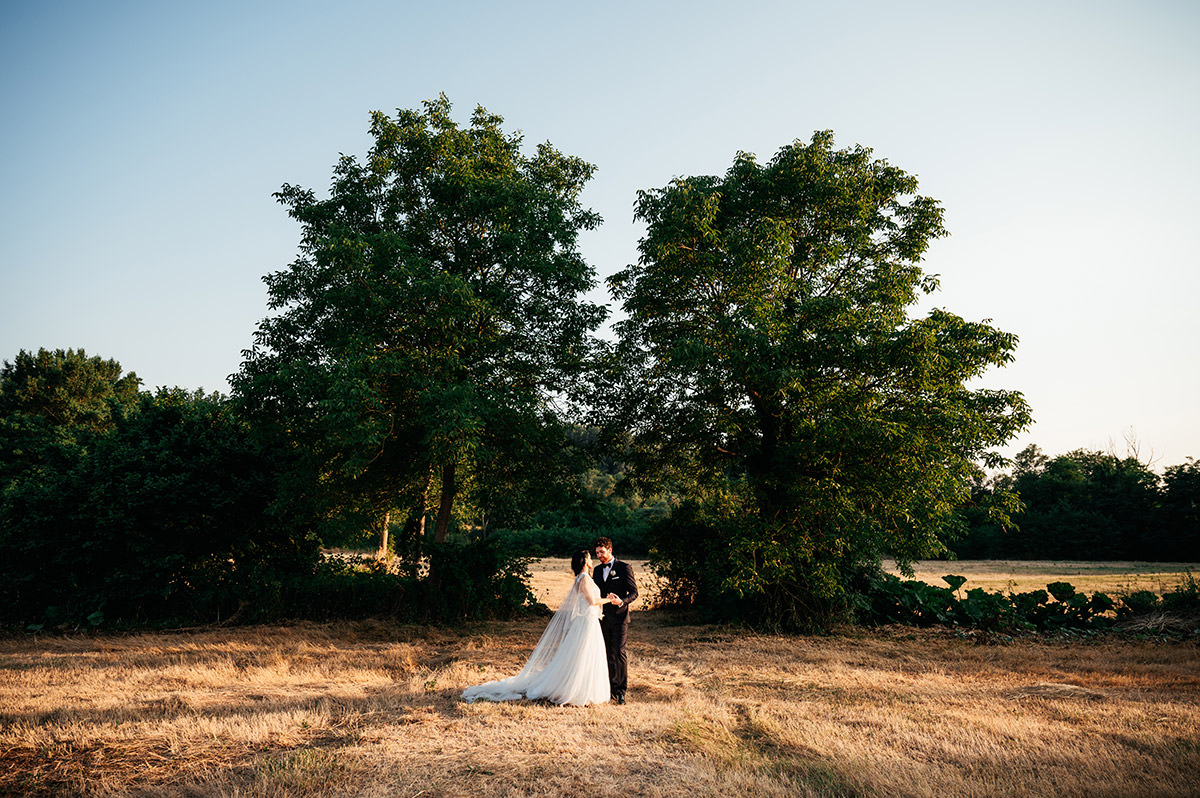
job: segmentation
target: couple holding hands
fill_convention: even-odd
[[[554,614],[522,670],[514,676],[468,688],[462,694],[465,701],[490,700],[545,699],[557,704],[585,705],[612,702],[624,705],[627,686],[627,659],[625,646],[629,617],[629,605],[639,597],[631,565],[614,558],[612,540],[601,537],[594,542],[595,564],[588,549],[581,549],[572,556],[571,566],[576,578],[558,610]]]

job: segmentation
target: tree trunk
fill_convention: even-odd
[[[412,507],[405,522],[403,532],[403,539],[397,542],[397,546],[403,560],[411,565],[414,574],[418,573],[420,560],[425,549],[426,516],[428,511],[428,495],[432,480],[432,465],[427,470],[423,486]]]
[[[431,466],[427,468],[425,480],[422,490],[419,496],[417,507],[414,511],[413,516],[415,520],[415,527],[414,532],[418,539],[424,538],[426,522],[426,516],[428,508],[428,495],[432,483],[433,471]]]
[[[379,545],[377,555],[377,559],[386,559],[389,554],[389,542],[390,510],[384,513],[381,523],[379,525],[378,533]]]
[[[436,543],[443,543],[446,539],[453,502],[457,488],[455,478],[456,467],[454,463],[449,463],[443,467],[441,497],[438,515],[436,523],[434,539]]]
[[[754,390],[747,390],[748,395],[760,428],[760,440],[758,450],[745,459],[745,468],[763,505],[762,516],[767,517],[779,509],[783,498],[783,490],[776,460],[780,441],[780,419],[782,409],[764,399],[762,393]]]

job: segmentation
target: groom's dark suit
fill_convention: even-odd
[[[620,605],[604,603],[601,627],[606,649],[611,692],[614,699],[623,700],[627,687],[627,656],[625,647],[629,615],[628,606],[639,597],[632,568],[627,563],[615,559],[611,561],[607,579],[604,575],[605,569],[604,564],[597,564],[593,571],[593,578],[603,598],[611,593],[615,594],[622,600]]]

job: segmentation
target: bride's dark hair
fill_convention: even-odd
[[[585,549],[580,549],[572,556],[571,565],[574,574],[579,575],[583,570],[584,565],[590,553]]]

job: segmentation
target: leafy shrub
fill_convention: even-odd
[[[1141,590],[1128,593],[1120,597],[1120,605],[1117,610],[1118,617],[1126,617],[1148,613],[1160,608],[1160,600],[1158,595],[1151,591]]]
[[[512,616],[523,608],[536,604],[536,599],[528,587],[528,558],[517,557],[501,550],[490,539],[459,545],[432,545],[428,552],[430,565],[428,577],[420,580],[414,608],[427,620],[454,621]]]
[[[950,590],[956,592],[967,581],[967,577],[959,575],[950,574],[941,577],[949,586]]]
[[[389,572],[375,561],[356,563],[331,558],[320,561],[309,573],[263,578],[244,598],[248,611],[244,620],[262,622],[290,619],[316,620],[320,621],[344,618],[356,619],[377,616],[397,615],[412,591],[412,581]]]
[[[10,482],[0,503],[0,605],[4,623],[62,624],[203,622],[231,615],[239,604],[239,596],[266,575],[309,572],[320,554],[314,539],[272,507],[279,454],[260,447],[221,397],[164,389],[155,395],[141,394],[134,411],[114,417],[112,430],[95,434],[53,468],[44,468],[36,477]]]
[[[1104,593],[1080,594],[1070,583],[1058,582],[1047,585],[1047,589],[1011,594],[972,589],[960,600],[954,593],[966,580],[953,574],[943,577],[952,589],[934,586],[915,580],[902,580],[890,574],[878,572],[858,584],[860,594],[855,602],[858,619],[868,623],[898,623],[923,626],[935,624],[953,624],[990,631],[1040,630],[1105,628],[1111,624],[1110,614],[1116,607],[1116,602]],[[1131,606],[1150,607],[1155,605],[1143,596],[1135,596],[1125,605],[1124,613],[1133,614]]]
[[[1093,616],[1107,613],[1111,611],[1115,610],[1115,603],[1113,599],[1103,592],[1096,592],[1091,596],[1090,603],[1090,610]]]
[[[1012,594],[1009,597],[1014,607],[1014,621],[1016,625],[1029,629],[1045,628],[1055,611],[1049,604],[1051,598],[1049,593],[1045,590],[1035,590],[1027,592]]]
[[[1200,586],[1190,571],[1185,572],[1180,584],[1176,589],[1165,592],[1162,597],[1162,605],[1165,610],[1178,613],[1200,613]]]
[[[650,566],[667,587],[658,594],[661,602],[694,608],[701,619],[712,622],[736,622],[773,630],[816,631],[828,629],[831,622],[851,617],[861,604],[871,602],[853,586],[883,578],[878,568],[859,552],[848,552],[841,559],[817,561],[821,554],[815,550],[794,550],[785,538],[771,537],[771,523],[754,514],[743,490],[711,491],[702,502],[686,500],[670,516],[654,523],[649,530]],[[938,614],[933,607],[941,597],[931,596],[921,605],[924,612]],[[914,597],[898,594],[892,597],[907,601],[920,601]]]
[[[858,604],[860,618],[879,623],[898,623],[925,626],[950,622],[955,614],[955,598],[953,590],[939,587],[915,580],[902,580],[891,574],[880,571],[865,575],[865,596],[867,600]]]
[[[1059,602],[1069,602],[1076,594],[1076,590],[1072,584],[1065,582],[1054,582],[1047,585],[1047,589],[1052,596]]]
[[[528,588],[528,559],[505,555],[490,541],[473,541],[465,543],[431,544],[425,559],[428,568],[392,570],[378,560],[351,561],[329,558],[322,561],[309,573],[260,582],[247,599],[252,608],[245,620],[268,621],[287,619],[321,620],[390,617],[404,622],[425,623],[513,617],[536,606],[536,599]]]
[[[516,556],[535,557],[568,557],[581,548],[590,549],[594,539],[603,535],[612,539],[619,557],[640,556],[645,553],[645,545],[642,536],[643,530],[626,528],[608,529],[562,527],[558,528],[534,528],[498,530],[488,537],[496,541],[497,545]]]
[[[1000,593],[989,593],[980,588],[973,588],[958,605],[959,617],[967,622],[966,625],[990,631],[1011,628],[1014,605],[1008,597]]]

